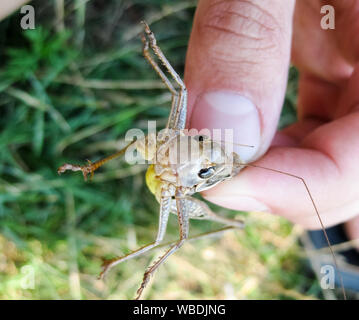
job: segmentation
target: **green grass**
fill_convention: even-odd
[[[144,18],[150,23],[162,48],[175,68],[183,75],[185,54],[195,8],[195,1],[166,0],[146,1],[65,1],[63,20],[57,6],[62,1],[33,1],[36,12],[36,30],[23,31],[19,26],[20,17],[17,13],[0,23],[0,129],[0,299],[132,299],[147,266],[162,250],[156,250],[142,257],[124,263],[111,272],[105,282],[97,280],[102,258],[123,254],[153,240],[156,233],[159,206],[144,184],[144,166],[131,166],[120,160],[113,161],[100,170],[91,182],[84,182],[81,174],[68,174],[58,177],[56,169],[65,162],[84,164],[87,159],[96,160],[115,151],[122,145],[126,130],[133,128],[146,129],[147,120],[157,120],[163,127],[169,108],[170,96],[141,54],[141,43],[138,33],[141,29],[139,21]],[[193,241],[187,244],[159,270],[143,297],[154,299],[298,299],[320,296],[319,286],[305,270],[305,259],[297,241],[301,230],[280,218],[263,214],[243,214],[215,208],[223,214],[247,216],[248,225],[244,232],[228,232],[222,238]],[[292,69],[281,124],[281,128],[295,120],[296,84],[297,74]],[[191,236],[220,226],[211,223],[195,221],[191,224]],[[26,269],[30,265],[35,275],[34,289],[22,289]],[[172,215],[166,239],[175,240],[178,234],[176,219]]]

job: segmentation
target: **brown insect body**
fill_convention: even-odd
[[[202,201],[191,197],[194,193],[206,190],[225,180],[232,178],[244,167],[251,166],[287,175],[300,180],[304,185],[318,217],[330,248],[330,244],[318,211],[305,181],[300,177],[277,170],[241,163],[238,155],[232,152],[227,152],[223,145],[204,136],[189,136],[184,133],[187,110],[187,92],[184,83],[169,63],[156,43],[156,39],[147,25],[144,21],[145,33],[142,38],[143,42],[143,54],[163,81],[172,94],[172,105],[166,129],[158,134],[150,134],[146,137],[131,143],[117,153],[97,162],[84,166],[65,164],[58,169],[58,174],[67,170],[82,171],[85,179],[89,173],[92,177],[94,171],[108,161],[122,155],[131,147],[139,152],[143,158],[153,163],[149,167],[146,173],[146,181],[147,185],[160,204],[159,225],[157,236],[153,242],[138,249],[124,256],[105,261],[100,278],[114,266],[124,261],[138,256],[158,246],[163,240],[166,230],[169,213],[177,214],[179,227],[179,240],[171,245],[169,249],[152,265],[146,271],[140,287],[137,292],[137,299],[139,299],[151,276],[166,259],[180,248],[188,237],[189,229],[189,219],[204,219],[211,220],[228,225],[233,228],[243,228],[244,224],[242,221],[218,216]],[[165,74],[151,56],[148,49],[151,48],[178,86],[180,90],[176,90]],[[343,293],[345,298],[344,285],[342,285]],[[334,254],[333,254],[335,265],[337,265]]]

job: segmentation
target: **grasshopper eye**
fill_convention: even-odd
[[[202,179],[207,179],[211,177],[215,172],[215,167],[211,167],[202,169],[198,172],[198,176]]]
[[[210,139],[209,138],[208,136],[204,135],[200,135],[193,137],[196,138],[194,139],[200,142],[204,142],[202,141]]]

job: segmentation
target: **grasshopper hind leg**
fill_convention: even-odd
[[[171,199],[170,210],[172,213],[177,214],[180,232],[180,239],[176,242],[171,244],[169,249],[154,263],[147,269],[144,275],[143,280],[138,290],[136,300],[140,299],[143,291],[147,285],[151,277],[159,267],[160,265],[164,263],[166,259],[178,250],[188,238],[189,234],[189,219],[199,219],[210,220],[230,226],[229,228],[243,228],[244,224],[242,220],[231,219],[219,216],[214,213],[203,201],[190,197]],[[228,228],[217,230],[196,237],[200,238],[210,236],[227,230]]]
[[[185,85],[181,78],[171,65],[157,44],[156,38],[146,22],[142,21],[144,28],[144,35],[142,36],[143,46],[143,54],[144,56],[168,88],[172,95],[172,104],[168,122],[167,124],[167,128],[172,129],[185,129],[187,109],[187,90]],[[149,48],[151,48],[179,88],[178,92],[165,74],[149,53]]]
[[[131,252],[124,256],[114,258],[109,260],[105,260],[103,264],[103,269],[99,277],[101,280],[105,275],[111,269],[118,264],[122,262],[136,257],[154,248],[160,244],[165,236],[168,219],[170,211],[169,212],[170,206],[170,199],[168,198],[161,199],[160,210],[159,224],[158,231],[155,241],[136,250]]]
[[[144,274],[143,280],[138,290],[137,291],[137,295],[136,300],[139,300],[142,294],[142,293],[150,279],[150,278],[159,267],[165,260],[179,249],[181,248],[184,243],[187,239],[189,234],[189,219],[187,206],[187,202],[185,198],[176,198],[176,202],[178,221],[180,233],[180,239],[176,242],[152,265],[148,268]]]

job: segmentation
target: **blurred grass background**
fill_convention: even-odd
[[[196,4],[196,1],[164,0],[73,0],[31,1],[36,11],[36,30],[21,30],[19,10],[0,24],[0,299],[133,299],[148,264],[165,249],[158,249],[136,259],[128,261],[115,268],[104,281],[97,280],[102,258],[121,255],[152,241],[156,233],[159,206],[144,184],[145,166],[131,166],[120,160],[114,160],[96,173],[93,181],[84,183],[81,173],[58,176],[55,169],[65,162],[84,164],[87,159],[96,160],[114,152],[122,146],[126,130],[133,128],[147,129],[147,120],[155,120],[164,127],[169,110],[170,95],[141,55],[140,20],[145,19],[154,31],[161,47],[176,70],[183,74],[186,49]],[[229,231],[220,238],[196,240],[186,244],[160,268],[143,297],[149,299],[300,299],[321,297],[320,288],[306,264],[306,259],[298,243],[300,229],[280,218],[264,214],[239,213],[213,207],[222,214],[245,216],[248,224],[244,231]],[[297,73],[292,68],[280,126],[284,127],[295,120]],[[221,226],[208,222],[192,221],[190,234],[195,235]],[[23,289],[22,285],[26,269],[31,267],[35,275],[35,288]],[[179,237],[176,216],[171,216],[166,239],[170,241]]]

